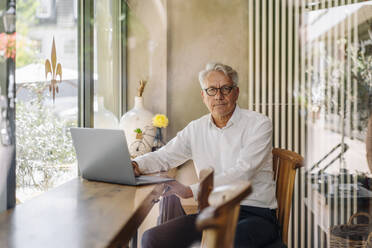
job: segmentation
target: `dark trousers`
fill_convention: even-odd
[[[248,206],[241,206],[240,211],[235,238],[235,247],[255,247],[263,247],[271,243],[279,238],[279,228],[276,217],[275,210]],[[166,248],[179,248],[188,247],[194,243],[194,242],[201,241],[202,233],[197,230],[195,224],[197,215],[186,215],[175,218],[148,230],[144,234],[142,238],[142,248],[153,248],[157,247]]]

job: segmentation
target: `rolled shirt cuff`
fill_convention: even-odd
[[[140,157],[138,157],[132,160],[132,161],[136,162],[138,165],[139,169],[141,173],[146,174],[155,173],[159,171],[155,168],[153,168],[146,166],[145,165],[145,160]]]
[[[189,186],[190,187],[193,194],[194,199],[195,201],[199,200],[197,199],[198,197],[199,183],[196,183]]]

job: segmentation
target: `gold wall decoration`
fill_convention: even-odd
[[[48,74],[51,73],[51,78],[49,86],[49,91],[52,92],[53,96],[53,103],[55,100],[55,94],[59,92],[58,84],[57,80],[57,76],[59,76],[59,83],[61,83],[62,79],[62,67],[60,63],[57,64],[57,59],[54,36],[53,39],[51,55],[51,61],[48,59],[46,59],[45,64],[45,76],[47,81],[48,79]]]

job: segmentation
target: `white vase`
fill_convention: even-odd
[[[94,126],[95,128],[114,129],[118,129],[119,127],[119,122],[117,117],[111,112],[105,108],[104,107],[104,98],[102,97],[97,97],[96,99],[95,97],[94,108]]]
[[[134,108],[125,113],[122,117],[120,121],[120,128],[124,130],[126,137],[129,151],[132,157],[136,157],[144,154],[151,151],[152,146],[154,139],[155,133],[155,129],[152,125],[152,119],[154,115],[149,111],[144,108],[143,97],[136,96],[135,101]],[[137,129],[141,129],[143,135],[138,135],[135,131]]]

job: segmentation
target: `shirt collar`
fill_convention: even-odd
[[[240,118],[240,115],[241,111],[237,103],[236,106],[232,116],[231,117],[225,127],[221,128],[227,128],[238,122]],[[210,128],[211,127],[215,126],[214,127],[218,128],[213,121],[212,116],[213,115],[209,114],[208,123]]]

